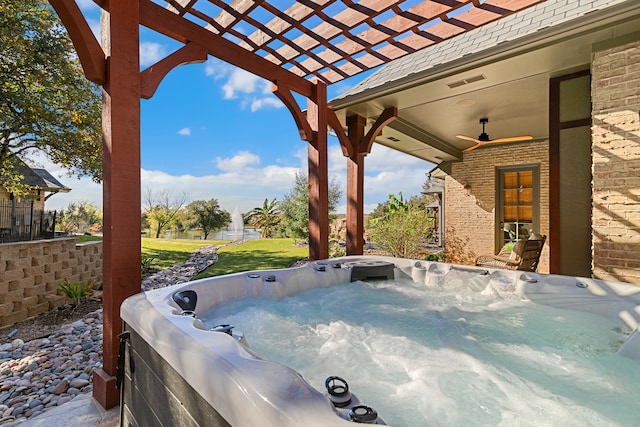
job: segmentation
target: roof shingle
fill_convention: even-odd
[[[466,33],[398,59],[384,66],[378,71],[334,99],[334,101],[346,98],[383,85],[403,79],[413,74],[427,74],[433,68],[482,51],[535,33],[579,18],[591,12],[618,4],[632,2],[638,0],[550,0],[538,4]]]

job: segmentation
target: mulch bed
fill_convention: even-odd
[[[85,297],[79,305],[74,307],[70,304],[67,304],[39,315],[37,317],[0,329],[0,343],[5,343],[10,342],[16,339],[20,339],[25,342],[46,337],[65,325],[81,319],[87,314],[102,308],[102,301]]]

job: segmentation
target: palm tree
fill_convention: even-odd
[[[270,203],[266,197],[262,206],[263,207],[257,207],[253,209],[248,213],[247,220],[248,225],[256,227],[260,229],[262,238],[268,238],[272,237],[275,228],[280,221],[280,213],[278,209],[278,203],[275,198]]]

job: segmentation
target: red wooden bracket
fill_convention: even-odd
[[[189,42],[184,46],[141,72],[141,98],[146,99],[151,98],[164,77],[174,68],[181,65],[198,62],[202,62],[206,61],[208,54],[207,50],[203,47],[193,42]]]

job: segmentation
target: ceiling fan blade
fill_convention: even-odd
[[[461,151],[464,153],[469,152],[478,148],[482,145],[484,145],[480,142],[479,142],[475,145],[470,147],[463,150]]]
[[[477,144],[481,143],[480,142],[478,139],[463,135],[456,135],[457,138],[469,141],[474,142]]]
[[[488,118],[481,118],[480,122],[482,125],[482,132],[478,138],[478,139],[463,135],[456,135],[457,138],[473,142],[477,144],[461,151],[464,152],[462,153],[471,151],[481,146],[489,144],[514,142],[530,140],[534,138],[529,135],[507,137],[494,139],[490,139],[488,135],[485,130],[485,124],[489,122]]]
[[[511,137],[497,138],[490,141],[488,142],[494,143],[513,142],[529,140],[533,139],[533,137],[529,135],[524,135],[526,136],[515,136]]]

